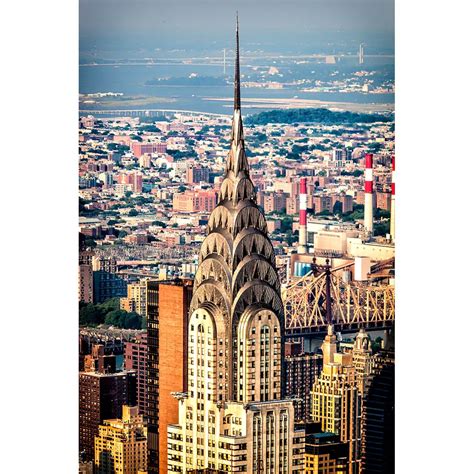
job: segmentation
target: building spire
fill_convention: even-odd
[[[236,12],[236,49],[235,66],[234,89],[234,110],[240,110],[241,103],[240,96],[240,71],[239,48],[239,29],[238,12]]]

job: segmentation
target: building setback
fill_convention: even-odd
[[[93,372],[79,372],[79,450],[84,460],[92,460],[94,457],[94,438],[98,433],[98,426],[106,419],[117,418],[121,416],[123,405],[135,405],[136,401],[136,372],[105,373]]]
[[[255,188],[250,176],[249,164],[245,152],[240,102],[240,74],[237,24],[233,115],[230,152],[227,157],[225,175],[220,187],[218,203],[210,215],[206,237],[200,248],[199,260],[189,312],[188,335],[188,382],[186,391],[174,394],[179,401],[179,421],[168,425],[168,437],[167,472],[230,472],[300,474],[304,473],[304,429],[295,428],[293,402],[282,398],[282,374],[284,315],[279,278],[275,265],[275,252],[268,236],[266,220],[256,201]]]
[[[99,427],[98,434],[95,438],[95,453],[94,460],[95,474],[136,474],[140,472],[146,472],[147,460],[147,430],[143,422],[143,418],[138,412],[138,407],[132,407],[123,405],[121,418],[105,420]]]

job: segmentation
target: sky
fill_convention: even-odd
[[[79,0],[80,34],[81,54],[91,50],[125,52],[135,50],[161,51],[175,49],[196,50],[200,48],[207,50],[232,47],[235,18],[235,11],[239,11],[242,48],[249,50],[271,50],[308,52],[323,49],[328,52],[348,44],[363,42],[367,43],[366,51],[375,50],[394,53],[394,0],[195,0]]]

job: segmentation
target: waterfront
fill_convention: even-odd
[[[229,103],[225,100],[231,98],[233,93],[232,84],[222,85],[147,85],[146,83],[157,78],[187,78],[194,74],[201,77],[222,77],[222,64],[206,64],[160,63],[162,64],[80,66],[80,94],[90,94],[104,92],[122,93],[124,96],[91,101],[86,98],[80,102],[80,109],[88,110],[101,109],[166,109],[189,110],[211,113],[228,113]],[[259,65],[256,61],[242,68],[243,76],[252,86],[246,87],[243,91],[245,114],[255,113],[264,110],[279,108],[278,102],[286,102],[285,106],[308,107],[319,107],[324,106],[363,112],[369,104],[377,104],[374,111],[393,109],[394,93],[337,92],[311,92],[302,90],[309,86],[298,82],[302,74],[308,74],[315,80],[330,80],[333,69],[344,78],[358,69],[357,65],[340,64],[331,68],[325,64],[311,63],[284,65],[276,63],[282,77],[267,74],[268,65]],[[381,76],[381,80],[391,76],[391,64],[366,66],[368,70],[372,70]],[[277,80],[285,84],[282,88],[271,88],[263,87],[257,82]]]

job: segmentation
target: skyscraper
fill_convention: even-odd
[[[233,472],[304,473],[304,430],[294,430],[294,409],[291,400],[281,400],[283,346],[281,342],[284,328],[284,310],[280,294],[280,282],[275,266],[274,250],[268,237],[265,218],[256,202],[255,189],[250,177],[243,136],[240,93],[239,32],[237,23],[233,119],[230,151],[227,160],[225,174],[220,190],[217,204],[210,216],[207,235],[200,249],[198,270],[195,278],[188,330],[188,391],[176,394],[179,401],[179,422],[168,426],[168,472],[229,471]]]
[[[122,414],[121,418],[105,420],[99,427],[99,432],[95,439],[94,461],[96,474],[136,474],[139,472],[146,472],[147,460],[147,431],[143,422],[143,418],[138,412],[138,407],[133,407],[124,405],[122,408]]]
[[[361,419],[361,395],[358,388],[358,381],[352,361],[352,353],[337,353],[336,337],[333,332],[331,324],[328,328],[328,333],[322,345],[323,359],[323,370],[314,384],[312,394],[312,415],[313,421],[321,423],[321,428],[323,432],[338,434],[341,441],[348,444],[349,474],[358,474],[360,465]]]
[[[192,294],[192,282],[188,280],[180,280],[161,282],[148,280],[147,285],[147,339],[148,353],[147,376],[147,414],[146,419],[148,427],[148,473],[166,473],[167,465],[167,424],[178,422],[178,408],[176,400],[171,396],[171,392],[181,392],[186,389],[187,377],[187,335],[189,306]]]
[[[130,372],[110,373],[92,372],[79,372],[79,448],[84,460],[89,460],[93,459],[94,449],[94,438],[98,433],[99,424],[106,419],[118,418],[122,410],[122,405],[135,405],[136,401],[136,372]]]
[[[124,368],[127,370],[133,370],[137,372],[137,405],[139,409],[139,413],[142,415],[146,415],[147,397],[147,355],[148,357],[147,336],[145,332],[137,335],[134,341],[125,342],[124,347]]]
[[[372,369],[366,384],[363,402],[362,431],[362,466],[364,474],[391,474],[395,472],[395,396],[394,383],[395,375],[394,352],[383,351],[374,356]]]

